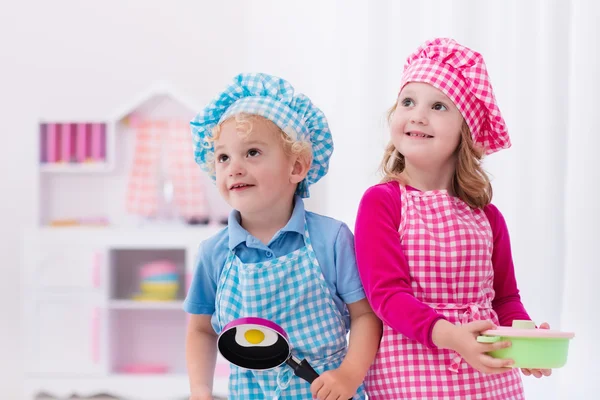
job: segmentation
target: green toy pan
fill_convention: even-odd
[[[510,359],[514,361],[513,367],[533,369],[555,369],[564,366],[567,361],[569,342],[575,335],[571,332],[564,332],[545,329],[537,329],[532,321],[513,321],[513,327],[501,327],[497,329],[484,331],[476,340],[481,343],[494,343],[500,341],[511,341],[511,347],[493,351],[488,354],[495,358]]]

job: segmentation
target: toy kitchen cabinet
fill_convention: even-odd
[[[164,84],[152,89],[104,120],[67,122],[48,119],[39,123],[39,172],[37,178],[37,226],[27,230],[23,243],[23,307],[25,339],[26,400],[34,399],[37,394],[44,393],[60,398],[106,394],[127,399],[152,400],[183,400],[190,395],[185,363],[185,338],[188,315],[181,308],[193,271],[199,243],[219,231],[228,211],[227,207],[219,203],[214,187],[209,183],[181,194],[180,170],[196,172],[190,165],[182,166],[165,160],[163,152],[155,152],[153,160],[139,159],[140,151],[157,144],[160,149],[170,148],[170,157],[181,158],[179,144],[185,143],[188,156],[192,163],[191,138],[186,124],[200,108],[180,96]],[[219,357],[214,382],[215,395],[227,396],[228,364]],[[148,139],[149,135],[170,135],[179,139],[165,141],[164,137]],[[140,165],[146,169],[140,181]],[[139,142],[143,130],[146,142]],[[195,174],[183,178],[195,180]],[[162,268],[150,268],[158,263]]]

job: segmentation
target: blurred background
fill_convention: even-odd
[[[187,163],[177,164],[186,147],[187,121],[240,71],[261,71],[284,77],[321,107],[329,118],[336,145],[328,176],[316,185],[307,207],[342,220],[352,228],[361,194],[378,180],[377,169],[387,138],[385,112],[395,102],[405,57],[427,38],[448,36],[484,54],[499,104],[511,132],[512,148],[493,155],[484,162],[493,179],[494,201],[506,218],[511,235],[516,272],[524,304],[537,323],[548,321],[552,328],[576,332],[566,366],[545,379],[524,378],[528,399],[597,399],[600,388],[597,339],[600,271],[598,258],[600,121],[597,107],[600,84],[598,5],[594,0],[418,1],[307,0],[300,2],[264,1],[56,1],[4,2],[0,10],[0,134],[6,146],[0,161],[1,190],[0,369],[0,398],[23,399],[40,390],[57,395],[108,393],[134,398],[184,398],[187,386],[183,357],[185,317],[179,308],[198,242],[218,229],[227,209],[214,195],[214,188]],[[151,154],[147,159],[135,158],[138,153]]]

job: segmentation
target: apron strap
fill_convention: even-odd
[[[219,281],[217,285],[216,295],[217,295],[215,303],[217,304],[221,304],[221,300],[222,292],[220,289],[224,284],[228,278],[235,256],[235,250],[230,250],[220,277]],[[225,325],[221,319],[220,310],[217,309],[215,313],[216,318],[220,333],[222,331]]]
[[[323,370],[323,367],[327,365],[334,365],[336,369],[341,363],[346,354],[346,349],[343,349],[327,357],[317,360],[309,361],[309,363],[315,371],[319,371]],[[277,375],[277,388],[276,388],[274,400],[278,399],[282,391],[288,387],[291,381],[295,376],[291,367],[284,365],[279,367],[280,369]]]

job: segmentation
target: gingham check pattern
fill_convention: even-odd
[[[474,210],[461,200],[448,195],[446,191],[421,192],[408,190],[401,184],[401,223],[399,229],[401,243],[409,265],[414,294],[417,299],[431,306],[453,323],[467,323],[475,320],[488,319],[498,324],[498,318],[491,305],[494,296],[493,285],[493,266],[491,260],[493,241],[491,228],[483,210]],[[455,353],[448,350],[431,349],[395,331],[388,326],[384,326],[384,333],[376,359],[366,379],[365,384],[371,400],[443,400],[494,399],[503,400],[524,399],[524,394],[518,369],[512,369],[503,374],[493,375],[482,374],[470,366]]]
[[[470,129],[474,142],[482,146],[488,155],[511,145],[506,125],[498,107],[484,60],[480,54],[450,39],[442,38],[437,38],[423,44],[412,54],[407,58],[401,82],[401,90],[408,82],[422,82],[427,83],[440,90],[450,98],[460,111],[465,119]]]
[[[239,74],[228,87],[207,105],[204,110],[197,115],[191,123],[195,160],[214,180],[214,147],[210,140],[213,128],[231,116],[240,113],[256,114],[269,119],[285,132],[294,135],[299,140],[310,142],[312,146],[313,160],[307,176],[298,186],[297,193],[304,198],[309,197],[309,186],[315,183],[327,173],[330,157],[333,151],[333,143],[329,127],[324,113],[311,102],[309,98],[302,94],[296,94],[293,87],[284,79],[261,73],[254,74]]]
[[[127,192],[126,208],[128,212],[146,217],[152,217],[157,214],[159,206],[160,184],[160,170],[165,168],[166,177],[170,179],[173,185],[173,201],[177,215],[184,218],[205,218],[208,213],[208,204],[200,173],[194,163],[189,157],[189,133],[187,123],[180,121],[158,121],[148,120],[135,124],[136,140],[133,164],[131,168]],[[164,164],[160,154],[166,158]]]
[[[269,319],[282,326],[289,336],[294,355],[300,359],[306,358],[313,368],[319,373],[336,368],[340,365],[347,351],[346,332],[344,321],[331,296],[310,241],[308,230],[305,225],[305,247],[271,261],[244,265],[234,254],[230,255],[219,280],[216,305],[216,324],[220,330],[228,323],[237,318],[254,316]],[[268,371],[252,371],[232,366],[229,385],[230,399],[248,400],[277,399],[295,400],[312,398],[309,384],[294,375],[290,367],[284,365]],[[364,389],[362,385],[354,399],[365,399]]]

